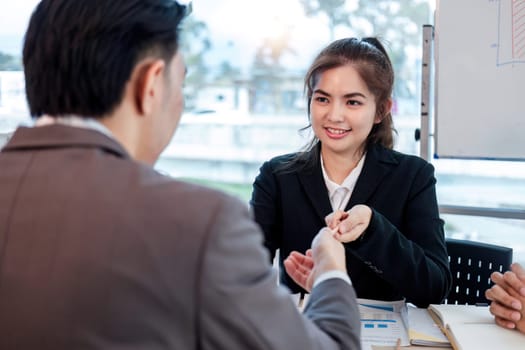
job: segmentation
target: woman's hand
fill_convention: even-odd
[[[360,204],[354,206],[347,212],[338,210],[328,215],[325,219],[326,224],[332,231],[336,239],[344,243],[354,241],[360,237],[368,227],[371,219],[372,213],[371,208],[365,205]]]

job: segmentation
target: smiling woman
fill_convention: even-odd
[[[255,219],[264,231],[265,243],[273,260],[276,250],[280,250],[281,282],[289,287],[293,293],[305,292],[304,287],[296,284],[284,271],[284,259],[293,251],[304,252],[308,249],[315,234],[327,225],[334,233],[334,237],[345,244],[347,270],[359,298],[386,300],[405,300],[421,307],[440,302],[445,298],[450,286],[451,279],[444,239],[443,221],[439,217],[433,167],[421,158],[392,151],[393,131],[391,109],[394,78],[392,65],[385,49],[377,38],[345,38],[334,41],[321,51],[311,65],[304,80],[309,104],[308,110],[314,137],[305,151],[275,157],[263,164],[254,183],[251,204]]]

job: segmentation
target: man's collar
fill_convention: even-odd
[[[48,115],[43,115],[35,121],[34,126],[37,127],[56,124],[88,129],[96,130],[100,132],[113,139],[115,138],[111,131],[105,126],[97,120],[93,118],[86,117],[82,117],[77,115],[70,115],[55,117]]]

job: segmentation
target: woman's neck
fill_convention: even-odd
[[[340,185],[345,180],[352,170],[356,168],[364,153],[364,150],[360,150],[355,152],[349,156],[348,154],[342,154],[330,152],[323,152],[323,149],[321,147],[321,156],[323,160],[324,168],[330,180]]]

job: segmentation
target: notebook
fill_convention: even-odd
[[[434,320],[427,309],[412,307],[408,307],[409,330],[408,328],[410,343],[412,345],[435,347],[451,348],[451,344],[450,342],[440,327]]]
[[[428,309],[429,313],[447,336],[455,350],[491,350],[495,349],[516,350],[521,350],[525,349],[525,334],[519,333],[518,331],[506,329],[497,325],[494,320],[494,317],[490,314],[488,306],[463,305],[441,304],[431,304]]]

